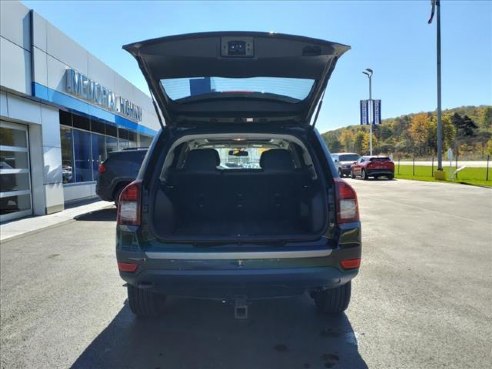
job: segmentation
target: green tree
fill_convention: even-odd
[[[486,106],[481,108],[479,123],[482,128],[487,129],[492,128],[492,106]]]
[[[462,117],[459,113],[454,113],[451,117],[451,121],[455,127],[457,131],[457,135],[458,139],[474,136],[475,131],[478,127],[474,121],[466,115]]]
[[[492,139],[490,139],[487,144],[487,151],[488,155],[492,155]]]

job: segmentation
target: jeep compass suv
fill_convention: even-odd
[[[235,301],[238,311],[252,299],[310,294],[321,312],[336,313],[344,311],[349,304],[352,280],[358,272],[361,254],[361,231],[356,192],[340,178],[322,138],[314,127],[325,88],[339,57],[350,48],[341,44],[310,38],[278,34],[250,32],[214,32],[165,37],[124,46],[136,59],[150,87],[162,125],[145,158],[136,180],[121,192],[117,220],[117,259],[120,275],[127,282],[129,306],[137,316],[158,315],[166,295],[220,299]]]

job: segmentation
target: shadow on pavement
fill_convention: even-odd
[[[249,309],[249,320],[234,320],[232,306],[215,301],[187,299],[169,299],[162,317],[150,320],[136,319],[126,304],[105,330],[89,345],[72,366],[73,369],[92,368],[113,368],[126,369],[135,368],[166,369],[170,368],[235,369],[338,368],[363,369],[368,368],[358,351],[357,338],[345,314],[335,317],[327,317],[317,313],[309,297],[297,297],[290,299],[266,300],[253,303]]]
[[[115,221],[116,219],[116,209],[115,207],[113,208],[107,208],[80,215],[75,217],[74,219],[78,221]]]

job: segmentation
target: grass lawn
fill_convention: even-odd
[[[447,182],[454,183],[461,183],[492,187],[492,168],[489,168],[488,179],[486,181],[486,168],[466,168],[457,173],[457,179],[454,178],[453,174],[456,169],[454,166],[450,168],[449,167],[443,167],[447,177]],[[430,166],[415,165],[415,168],[411,165],[399,165],[395,163],[395,178],[428,181],[436,181],[432,175],[432,167]],[[433,169],[436,170],[436,165]]]

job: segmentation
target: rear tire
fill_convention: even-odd
[[[355,174],[352,170],[351,172],[351,178],[354,179],[356,178]]]
[[[136,316],[141,317],[155,317],[159,315],[162,311],[163,305],[165,300],[165,296],[154,293],[144,289],[140,289],[131,285],[127,285],[128,299],[129,306],[131,310]]]
[[[320,291],[315,292],[313,297],[316,305],[319,311],[326,314],[336,314],[341,313],[347,309],[350,302],[351,294],[351,282],[346,283],[346,284],[336,288]]]
[[[339,168],[338,171],[339,177],[342,178],[344,177],[342,170]]]
[[[363,180],[367,180],[368,178],[366,171],[363,169],[361,173],[361,177]]]
[[[388,180],[393,180],[394,176],[395,175],[388,175],[387,179],[388,177]]]

